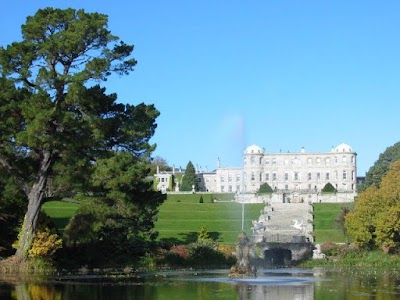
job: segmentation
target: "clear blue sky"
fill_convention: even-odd
[[[343,142],[351,145],[358,154],[358,175],[363,175],[386,148],[399,141],[400,113],[400,1],[267,1],[263,0],[245,1],[226,0],[178,1],[110,1],[14,0],[3,3],[0,13],[0,45],[4,46],[21,38],[20,27],[28,16],[47,6],[83,8],[87,11],[97,11],[109,15],[109,29],[124,41],[135,45],[134,57],[139,61],[135,71],[129,76],[111,78],[105,85],[109,92],[116,92],[123,103],[154,103],[161,113],[153,142],[158,145],[154,155],[163,157],[172,165],[185,167],[189,160],[205,168],[214,169],[218,156],[223,166],[241,166],[242,152],[247,145],[257,144],[265,148],[267,152],[298,152],[302,146],[309,152],[324,152]]]

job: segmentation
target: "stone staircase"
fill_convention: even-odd
[[[313,229],[312,224],[313,218],[312,209],[312,205],[307,203],[273,203],[268,205],[262,210],[258,221],[253,221],[253,242],[298,242],[313,241],[313,237],[312,233]]]

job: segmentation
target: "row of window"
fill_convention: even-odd
[[[277,158],[270,158],[272,159],[267,158],[251,156],[250,159],[250,163],[255,165],[256,161],[259,165],[262,165],[264,160],[265,165],[269,165],[270,164],[274,165],[277,164]],[[306,163],[310,165],[314,163],[314,159],[316,164],[320,164],[324,161],[327,166],[331,163],[331,158],[327,156],[324,160],[319,157],[315,158],[308,157]],[[301,160],[297,157],[296,157],[292,159],[286,158],[283,159],[283,163],[286,165],[292,164],[295,165],[299,165],[301,164]],[[344,164],[345,163],[347,162],[348,156],[342,156],[341,158],[337,156],[335,156],[333,160],[334,160],[335,164],[338,164],[341,160]],[[352,164],[353,163],[355,162],[355,157],[351,156],[350,160]],[[247,162],[247,158],[245,156],[244,160],[244,164],[248,163]]]
[[[307,175],[307,181],[316,180],[331,180],[331,173],[328,172],[324,173],[318,172],[314,174],[310,172]],[[265,173],[266,174],[260,173],[259,176],[259,181],[271,181],[269,180],[275,181],[278,177],[276,172],[272,172],[271,177],[269,172]],[[293,172],[291,179],[294,181],[301,181],[301,176],[300,172]],[[348,179],[348,170],[343,170],[341,175],[341,179],[346,180]],[[256,181],[256,175],[253,171],[250,176],[250,181]],[[290,175],[287,171],[284,175],[284,181],[288,181],[290,176]],[[334,179],[339,180],[339,174],[336,170],[334,173]],[[225,176],[221,174],[220,178],[220,182],[223,183],[225,182]],[[235,177],[235,182],[240,182],[240,175],[237,174]],[[354,180],[355,178],[355,171],[351,171],[351,179]],[[230,175],[228,175],[228,182],[233,182],[233,177]],[[247,176],[244,172],[244,181],[247,181]]]
[[[221,192],[239,192],[240,190],[240,186],[238,185],[234,186],[230,185],[227,186],[223,185],[222,184],[220,188]],[[344,190],[348,190],[348,189],[350,186],[351,190],[354,190],[355,186],[356,185],[352,184],[349,186],[346,183],[344,183],[340,186],[337,185],[339,184],[335,184],[335,188],[338,189]],[[287,184],[285,184],[284,187],[285,190],[289,190],[291,189],[296,190],[300,190],[300,188],[298,185],[290,186]],[[314,186],[314,187],[310,184],[308,184],[307,189],[311,191],[312,189],[317,190],[317,186]],[[244,185],[243,190],[244,191],[248,190],[247,189],[246,185]],[[236,188],[235,190],[233,189]]]

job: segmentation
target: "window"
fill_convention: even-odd
[[[221,182],[225,182],[225,179],[223,175],[221,175],[220,180],[221,178]]]
[[[239,192],[240,190],[240,186],[238,184],[236,187],[236,191]]]
[[[354,156],[351,156],[351,163],[354,163]]]
[[[339,172],[335,171],[335,178],[337,181],[338,177],[338,173]]]
[[[251,174],[251,181],[254,181],[255,179],[255,175],[253,171]]]
[[[251,156],[251,160],[250,158],[251,164],[254,164],[255,160],[254,161],[254,156]]]
[[[259,160],[259,164],[262,165],[262,157],[260,157]]]
[[[262,182],[262,173],[260,173],[259,178],[260,182]]]
[[[325,161],[326,164],[329,164],[330,162],[330,158],[326,158]]]
[[[201,183],[202,180],[199,176],[198,178],[198,182]]]
[[[310,173],[308,173],[308,180],[311,180],[312,178],[312,174]]]
[[[267,181],[271,180],[269,178],[269,173],[265,173],[265,180]]]
[[[288,173],[285,173],[284,176],[285,181],[288,181]]]
[[[265,159],[265,164],[267,164],[267,166],[270,162],[270,160],[269,159]]]
[[[325,179],[328,180],[329,180],[330,174],[328,173],[326,173],[326,175]]]
[[[318,171],[317,176],[317,180],[320,180],[320,173]]]
[[[161,178],[161,182],[164,182],[164,178]]]
[[[238,174],[236,174],[236,182],[240,182],[240,175]]]
[[[308,164],[312,164],[312,158],[308,158],[307,161]]]
[[[272,175],[272,180],[276,180],[277,178],[276,174],[274,171]]]
[[[272,164],[276,164],[276,158],[273,158],[272,160]]]
[[[347,160],[346,156],[343,156],[342,158],[342,162],[346,162]]]
[[[229,185],[228,188],[228,192],[232,192],[232,185]]]
[[[294,174],[294,180],[298,181],[299,179],[299,174],[300,173],[296,172]]]
[[[312,185],[310,184],[308,184],[308,189],[311,190],[312,189]]]
[[[320,164],[321,160],[319,157],[316,159],[317,164]]]
[[[355,171],[352,171],[352,180],[356,179],[355,178]]]
[[[288,165],[289,163],[289,159],[287,158],[286,157],[284,161],[285,165]]]
[[[285,186],[285,190],[288,190],[289,189],[287,183]]]
[[[224,186],[221,186],[221,192],[225,192],[225,190]]]
[[[338,163],[338,159],[336,155],[335,157],[335,163],[337,164]]]
[[[343,177],[342,175],[344,181],[345,180],[347,179],[347,171],[345,170],[343,170]]]
[[[228,176],[228,182],[232,182],[232,177],[230,173]]]

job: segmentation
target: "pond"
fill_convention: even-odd
[[[187,299],[308,299],[400,299],[400,274],[394,270],[361,269],[357,270],[307,269],[294,269],[268,269],[258,270],[256,278],[233,279],[228,278],[227,270],[195,271],[176,271],[149,273],[137,277],[125,276],[73,275],[56,277],[45,281],[32,277],[27,280],[18,279],[7,277],[0,278],[0,299],[5,300],[11,299],[26,300],[59,300],[82,299],[86,300],[103,299],[150,299],[154,300]]]

